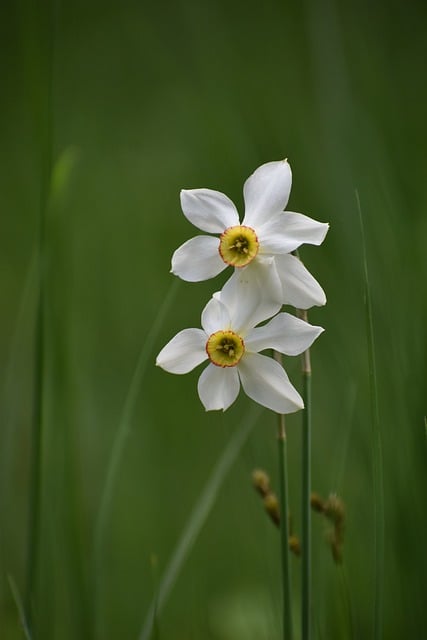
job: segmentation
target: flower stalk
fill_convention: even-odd
[[[311,362],[309,348],[302,355],[303,397],[305,407],[303,411],[302,456],[302,594],[301,623],[303,640],[311,640],[311,413],[312,409],[311,396]],[[298,317],[307,322],[307,311],[298,309]]]
[[[279,478],[279,488],[280,510],[281,515],[280,524],[281,556],[282,582],[282,594],[283,632],[283,640],[292,640],[293,636],[293,623],[291,593],[291,572],[289,542],[289,517],[288,483],[287,444],[285,418],[284,414],[278,414],[277,434],[278,450]],[[281,362],[281,353],[274,352],[275,359]]]
[[[292,610],[291,595],[291,572],[289,546],[289,522],[288,517],[284,516],[281,520],[280,529],[281,549],[283,611],[283,640],[292,640],[293,636]],[[278,414],[278,431],[277,435],[278,447],[279,471],[280,480],[279,484],[280,490],[280,510],[282,514],[288,514],[288,488],[287,465],[287,443],[285,425],[285,416],[282,414]]]

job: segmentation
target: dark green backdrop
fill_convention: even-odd
[[[426,133],[426,9],[422,2],[341,2],[329,0],[246,2],[102,2],[21,0],[0,8],[0,301],[0,636],[6,640],[23,637],[9,579],[25,600],[29,530],[28,504],[34,483],[31,467],[35,327],[38,283],[37,245],[40,211],[45,211],[45,320],[40,541],[33,608],[37,639],[137,639],[149,604],[179,536],[221,452],[256,405],[243,396],[226,414],[205,414],[196,393],[197,371],[181,378],[154,368],[156,352],[181,328],[199,325],[201,308],[222,280],[198,284],[180,283],[162,321],[158,313],[175,280],[169,273],[172,250],[195,233],[178,206],[180,188],[209,187],[225,192],[241,207],[243,181],[262,162],[288,157],[294,173],[290,207],[332,225],[322,248],[302,248],[302,258],[326,289],[328,306],[310,311],[310,321],[327,329],[313,348],[313,488],[325,495],[336,490],[346,502],[347,516],[343,567],[333,566],[320,520],[313,519],[313,577],[315,638],[369,638],[372,630],[374,546],[371,415],[363,286],[362,247],[355,192],[359,193],[366,231],[378,371],[379,403],[384,460],[385,520],[384,639],[427,638],[426,582],[427,466],[424,417],[426,413]],[[159,618],[157,639],[272,640],[279,637],[279,540],[250,485],[251,470],[260,465],[276,478],[275,417],[264,410],[225,482]],[[138,390],[100,538],[94,535],[112,451],[140,350],[144,346],[148,364]],[[289,417],[290,499],[297,531],[299,522],[301,415]],[[294,382],[300,387],[299,361],[285,363]],[[46,172],[50,156],[55,173],[48,199]],[[297,559],[293,563],[296,612],[299,606]]]

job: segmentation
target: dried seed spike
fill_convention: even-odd
[[[319,513],[324,513],[325,509],[325,503],[319,494],[315,493],[312,493],[311,496],[310,500],[311,506],[313,510]]]
[[[264,498],[271,491],[270,486],[270,482],[269,477],[266,472],[261,469],[255,469],[252,474],[253,485],[260,495]]]

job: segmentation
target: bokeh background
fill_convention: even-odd
[[[199,284],[177,283],[169,272],[172,250],[195,233],[179,209],[180,188],[209,187],[225,192],[242,208],[242,182],[263,162],[288,157],[295,175],[289,207],[331,224],[324,246],[302,248],[301,257],[326,290],[328,306],[310,311],[309,320],[327,329],[312,349],[314,406],[313,443],[313,489],[324,496],[337,491],[346,504],[346,535],[343,566],[334,566],[320,519],[313,515],[313,622],[315,639],[368,638],[373,630],[374,566],[373,446],[361,235],[356,196],[358,191],[365,226],[376,346],[385,507],[384,639],[427,638],[427,589],[426,310],[427,167],[426,6],[422,3],[323,0],[247,2],[217,0],[152,3],[141,1],[23,0],[2,4],[0,24],[1,57],[0,234],[0,636],[6,640],[23,637],[15,600],[26,600],[29,548],[34,540],[28,509],[35,483],[32,460],[37,331],[40,214],[44,215],[44,322],[39,540],[32,603],[35,637],[50,640],[141,638],[144,621],[177,543],[217,463],[237,434],[247,428],[230,471],[222,474],[203,525],[154,624],[153,639],[274,640],[280,637],[279,537],[251,486],[252,468],[265,467],[277,489],[275,417],[242,396],[227,413],[205,413],[195,391],[199,371],[179,378],[154,367],[156,353],[180,328],[199,325],[201,308],[225,278]],[[290,499],[295,531],[299,533],[301,414],[287,420],[290,463]],[[299,559],[292,560],[296,619],[299,611]],[[299,359],[285,361],[294,385],[301,387]],[[109,478],[107,507],[102,507]]]

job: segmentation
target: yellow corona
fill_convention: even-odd
[[[254,230],[250,227],[242,225],[237,225],[226,229],[220,237],[219,253],[224,262],[235,267],[243,267],[249,264],[257,255],[259,248],[259,244],[257,236]]]
[[[236,333],[230,330],[227,331],[218,331],[210,335],[206,344],[206,351],[212,363],[217,366],[222,367],[232,367],[237,365],[245,352],[244,340]]]

